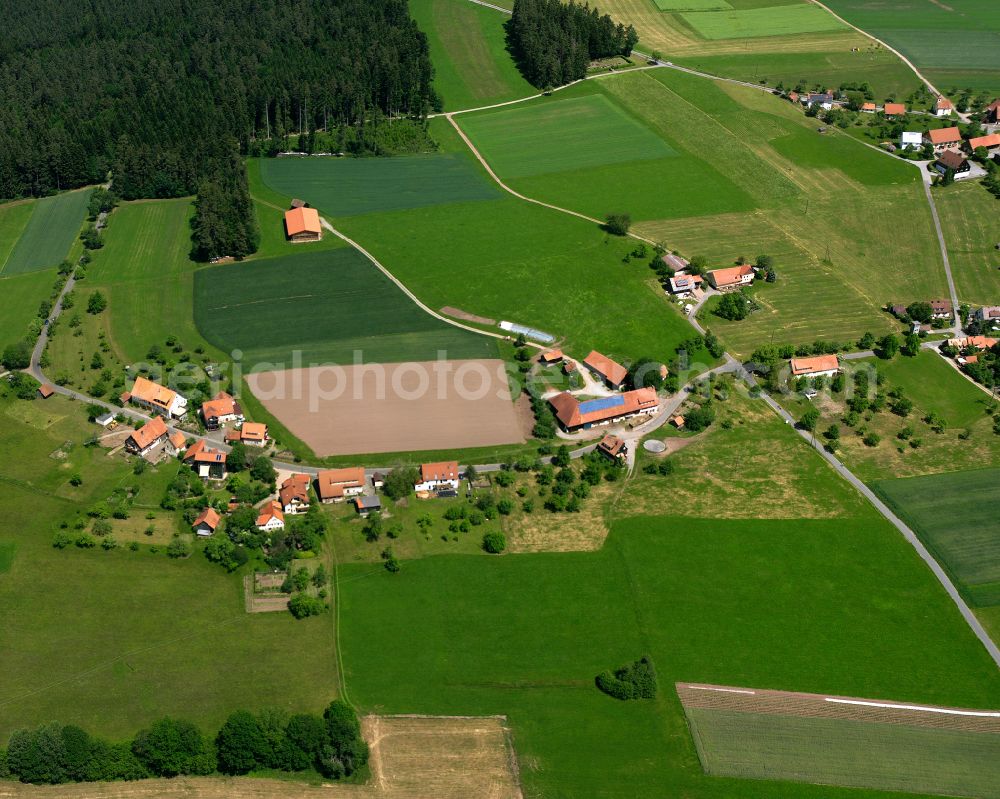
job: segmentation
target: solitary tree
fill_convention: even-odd
[[[629,214],[619,213],[621,214],[611,214],[607,215],[605,228],[610,233],[617,236],[623,236],[627,235],[631,225],[631,218]]]

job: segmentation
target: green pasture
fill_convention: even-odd
[[[4,346],[24,338],[32,321],[37,318],[37,312],[41,302],[49,297],[56,278],[56,270],[44,270],[0,279],[0,294],[4,299],[4,311],[0,316],[0,345]]]
[[[506,48],[506,33],[504,25],[509,16],[492,9],[470,3],[466,0],[413,0],[409,4],[410,12],[420,29],[427,34],[434,71],[434,87],[442,99],[446,111],[485,105],[531,95],[537,92],[521,75]]]
[[[418,208],[446,203],[491,200],[499,196],[499,191],[474,166],[470,157],[463,153],[439,153],[388,158],[336,158],[330,157],[265,159],[260,162],[261,177],[268,188],[287,197],[301,198],[324,213],[336,217]]]
[[[781,36],[840,30],[846,28],[841,22],[819,7],[805,4],[783,6],[749,8],[744,10],[714,11],[681,14],[682,19],[704,38],[711,40]]]
[[[90,189],[82,189],[39,199],[30,204],[31,212],[16,243],[0,269],[0,275],[9,276],[45,269],[57,265],[66,258],[80,231],[86,212],[90,194]],[[11,230],[20,222],[12,220]],[[15,216],[19,217],[24,211],[18,211]]]
[[[733,9],[733,5],[725,0],[651,0],[660,11],[668,12],[689,11],[704,11],[727,10]]]
[[[0,275],[2,275],[9,258],[33,212],[35,200],[23,200],[0,205]]]
[[[195,326],[192,313],[194,272],[199,265],[190,260],[191,239],[190,222],[193,210],[190,199],[125,202],[111,214],[105,238],[105,246],[96,253],[85,282],[80,284],[81,290],[99,288],[107,294],[111,336],[115,349],[126,362],[145,360],[149,348],[154,344],[162,347],[167,336],[175,336],[190,350],[204,342]]]
[[[712,74],[755,83],[764,82],[772,87],[780,83],[792,88],[804,79],[807,86],[816,88],[837,87],[844,83],[861,83],[867,81],[874,87],[878,97],[890,96],[905,97],[918,87],[919,79],[898,57],[884,48],[864,47],[853,53],[852,48],[807,52],[780,52],[762,53],[756,51],[715,55],[699,53],[672,57],[674,63]]]
[[[643,352],[669,360],[677,344],[695,334],[693,328],[667,301],[645,261],[622,264],[622,259],[637,243],[605,236],[591,223],[511,198],[491,204],[487,214],[484,204],[471,203],[344,219],[341,227],[359,241],[429,307],[437,309],[447,305],[498,320],[510,320],[545,330],[558,338],[562,346],[581,357],[594,347],[619,360],[642,357]],[[601,308],[624,309],[621,313],[604,313]],[[698,353],[699,362],[707,363],[705,353]]]
[[[90,522],[83,512],[123,485],[139,489],[129,521],[110,520],[115,530],[129,523],[173,527],[176,518],[158,508],[163,487],[177,465],[162,465],[135,477],[129,463],[83,443],[93,432],[81,405],[56,396],[44,403],[0,399],[0,448],[19,457],[0,459],[0,496],[7,507],[32,509],[30,513],[6,514],[0,521],[0,541],[17,546],[16,556],[0,580],[0,606],[4,608],[0,636],[4,675],[0,685],[0,742],[16,729],[54,721],[77,724],[96,734],[122,740],[164,714],[189,718],[210,733],[235,709],[275,707],[288,711],[319,711],[338,691],[333,619],[331,614],[297,623],[288,613],[247,615],[243,607],[242,574],[229,575],[207,561],[198,547],[189,559],[176,561],[142,543],[140,551],[53,549],[51,539],[65,522],[72,535],[76,518]],[[67,482],[74,471],[83,475],[83,485],[74,488]]]
[[[435,359],[442,349],[451,359],[496,357],[496,345],[491,339],[464,331],[437,320],[419,308],[360,253],[346,248],[327,252],[309,253],[198,270],[194,282],[194,317],[201,335],[223,351],[242,350],[245,366],[267,362],[266,369],[288,363],[294,350],[300,352],[304,363],[354,363],[356,355],[367,363]]]
[[[576,96],[555,100],[546,99],[511,109],[463,116],[456,119],[501,177],[522,194],[602,218],[608,213],[626,211],[636,220],[700,215],[725,211],[748,210],[754,206],[750,197],[708,159],[671,141],[675,127],[659,128],[646,115],[651,113],[634,95],[650,82],[638,74],[610,78],[568,90]]]
[[[4,542],[0,541],[0,575],[9,571],[14,559],[16,549],[16,545],[11,542]]]
[[[1000,605],[1000,469],[993,468],[878,481],[874,487],[894,510],[917,532],[928,547],[949,571],[968,597],[978,606]]]
[[[836,168],[859,183],[866,186],[920,184],[919,170],[866,148],[862,150],[852,138],[829,128],[823,134],[804,128],[774,139],[769,143],[776,151],[800,168],[809,168],[817,170]]]
[[[959,0],[937,3],[930,2],[914,3],[909,0],[889,0],[877,4],[860,0],[831,0],[827,5],[846,20],[887,42],[906,56],[942,90],[971,88],[976,91],[1000,92],[1000,61],[995,57],[1000,43],[1000,6],[992,0]]]
[[[955,184],[935,193],[935,200],[948,248],[949,257],[960,300],[978,305],[1000,305],[1000,253],[995,246],[1000,239],[1000,203],[977,182],[967,181]]]
[[[566,98],[563,93],[511,107],[463,115],[456,120],[498,174],[504,178],[520,178],[584,168],[668,158],[678,154],[661,138],[602,94],[590,94]]]
[[[345,674],[350,697],[365,710],[420,713],[504,713],[510,721],[528,795],[591,796],[681,795],[695,797],[784,797],[851,796],[848,792],[776,782],[764,784],[704,777],[671,684],[677,679],[990,707],[1000,702],[1000,680],[992,663],[916,555],[891,527],[867,514],[851,521],[727,521],[640,517],[617,522],[605,547],[599,552],[478,557],[442,556],[407,562],[395,577],[371,564],[340,566],[341,630]],[[659,674],[662,695],[653,702],[620,703],[603,696],[593,687],[594,675],[610,665],[630,661],[642,653],[651,653]]]
[[[823,718],[807,718],[689,707],[686,712],[707,775],[760,780],[786,780],[892,791],[989,798],[1000,796],[1000,735],[937,728]]]
[[[969,427],[984,418],[986,408],[991,404],[990,396],[960,375],[938,353],[923,350],[915,357],[898,357],[888,362],[873,361],[890,385],[902,388],[907,396],[923,411],[936,413],[945,418],[950,426],[961,428]]]

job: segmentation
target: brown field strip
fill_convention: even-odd
[[[252,392],[272,414],[319,456],[453,449],[524,442],[524,438],[510,394],[503,361],[493,359],[315,367],[255,373],[245,377]]]
[[[216,799],[239,797],[243,799],[335,799],[357,797],[361,799],[465,799],[522,799],[515,758],[504,718],[496,717],[367,716],[363,720],[364,735],[371,745],[371,781],[364,785],[310,785],[292,781],[252,778],[188,777],[127,782],[35,786],[0,781],[0,799]]]
[[[676,690],[685,709],[691,708],[783,716],[832,719],[996,734],[1000,734],[1000,711],[966,709],[827,695],[683,683],[676,683]]]

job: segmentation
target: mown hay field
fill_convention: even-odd
[[[442,350],[448,359],[496,356],[494,340],[464,331],[432,317],[417,306],[363,256],[353,249],[345,248],[218,266],[200,270],[194,274],[194,316],[199,332],[222,351],[242,350],[244,370],[290,368],[293,350],[300,353],[302,366],[312,363],[354,363],[356,357],[365,363],[434,360]]]
[[[521,75],[506,48],[506,32],[503,24],[510,18],[501,12],[462,0],[412,0],[409,11],[420,28],[427,34],[431,58],[435,70],[434,87],[441,97],[446,111],[485,105],[531,95],[537,92]]]
[[[0,270],[2,276],[10,276],[56,266],[66,258],[81,228],[86,212],[90,194],[90,189],[82,189],[39,199],[29,204],[31,211],[18,239]],[[25,212],[7,211],[18,218]],[[12,226],[18,224],[12,220]]]
[[[417,208],[447,203],[494,200],[499,196],[499,190],[476,169],[470,157],[464,153],[438,153],[387,158],[351,158],[313,157],[265,159],[260,162],[261,176],[265,185],[281,195],[303,199],[322,213],[335,217]]]
[[[845,29],[845,25],[820,7],[809,4],[799,4],[773,7],[763,7],[738,10],[682,13],[680,17],[701,36],[709,40],[766,37],[835,31]]]
[[[958,294],[961,301],[979,305],[1000,305],[1000,251],[995,247],[1000,241],[1000,203],[977,182],[969,181],[956,184],[936,193],[935,200],[940,217]]]
[[[1000,469],[993,468],[878,481],[873,486],[888,503],[921,537],[928,547],[949,571],[969,598],[980,606],[1000,605]]]

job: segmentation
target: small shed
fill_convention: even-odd
[[[41,384],[37,390],[38,395],[43,399],[47,399],[52,396],[55,392],[53,386],[49,384]]]
[[[96,417],[94,421],[103,428],[108,428],[115,419],[115,415],[109,412]]]
[[[379,496],[372,495],[370,496],[360,496],[355,499],[355,504],[358,514],[362,517],[367,517],[372,511],[382,511],[382,506]]]
[[[310,204],[302,200],[297,198],[291,200],[290,207],[291,209],[304,208],[308,208]]]
[[[299,207],[285,212],[284,219],[287,239],[294,242],[320,241],[322,234],[322,230],[319,215],[315,209],[304,207]]]

